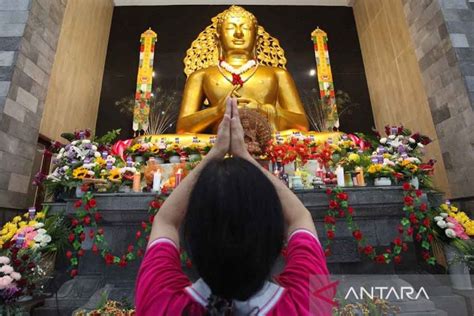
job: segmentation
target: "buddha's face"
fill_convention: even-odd
[[[256,26],[251,19],[245,16],[239,15],[231,15],[224,20],[219,30],[218,34],[218,38],[221,44],[222,49],[227,52],[233,52],[243,51],[252,52],[255,44],[256,38]]]

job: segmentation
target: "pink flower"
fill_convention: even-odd
[[[10,263],[10,259],[8,257],[4,256],[0,256],[0,264],[8,264]]]
[[[0,290],[6,289],[12,286],[13,279],[10,276],[6,275],[7,276],[0,277]]]
[[[21,274],[17,272],[13,272],[9,275],[15,280],[16,280],[16,281],[21,279]]]
[[[13,272],[14,271],[12,267],[9,265],[2,265],[4,266],[0,267],[0,272],[4,273],[5,274],[9,274]]]
[[[449,223],[450,223],[454,224],[454,228],[453,226],[452,228],[456,234],[456,236],[463,240],[465,240],[469,239],[469,237],[465,232],[465,231],[462,225],[455,219],[451,217],[447,217],[446,221]]]

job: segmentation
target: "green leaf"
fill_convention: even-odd
[[[406,227],[410,225],[410,221],[405,217],[403,218],[402,218],[401,222],[402,226]]]
[[[425,232],[427,229],[425,226],[420,226],[419,231],[421,233]]]
[[[426,241],[423,241],[421,245],[422,247],[423,248],[429,250],[430,248],[430,243]]]
[[[347,201],[343,201],[340,203],[341,207],[346,208],[348,207],[348,202]]]
[[[427,261],[427,263],[431,265],[435,265],[436,261],[435,257],[430,257]]]
[[[78,265],[78,259],[76,258],[72,258],[70,259],[71,265],[76,266]]]
[[[114,257],[114,263],[119,263],[121,259],[119,257],[115,256]]]
[[[81,247],[81,243],[79,241],[75,240],[73,244],[73,247],[75,250],[79,250]]]

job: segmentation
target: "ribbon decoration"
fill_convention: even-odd
[[[327,43],[328,41],[327,33],[318,27],[310,34],[314,45],[315,56],[317,69],[317,75],[320,93],[320,97],[322,101],[323,111],[325,113],[326,119],[325,129],[329,131],[339,128],[339,121],[335,96],[335,92],[334,87]]]
[[[149,28],[148,30],[141,34],[140,43],[139,65],[137,77],[137,83],[135,97],[135,104],[133,114],[133,124],[132,128],[135,133],[140,130],[148,130],[149,122],[150,102],[152,91],[153,69],[153,65],[155,46],[157,39],[157,34]]]

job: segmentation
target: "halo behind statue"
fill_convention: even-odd
[[[188,76],[197,70],[217,65],[219,57],[219,50],[216,36],[218,19],[225,11],[220,13],[212,19],[212,24],[206,27],[191,44],[184,59],[185,68],[184,69],[186,76]],[[256,56],[259,64],[286,69],[286,60],[284,51],[281,47],[278,40],[270,35],[262,26],[258,26],[256,46]]]

